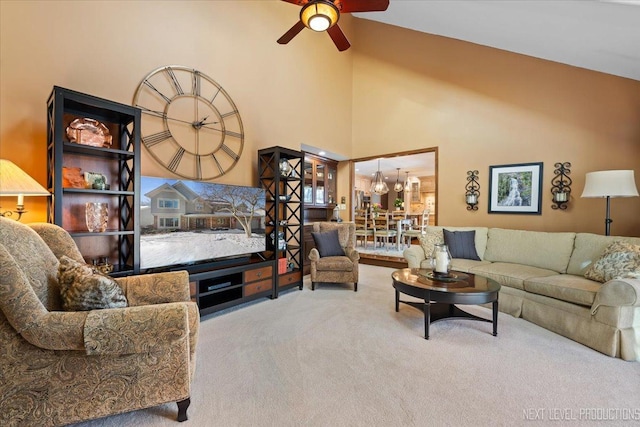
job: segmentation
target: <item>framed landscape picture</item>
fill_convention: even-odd
[[[543,169],[543,162],[529,163],[506,165],[490,166],[489,183],[489,213],[535,214],[541,214],[541,193]]]

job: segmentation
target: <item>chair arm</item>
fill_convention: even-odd
[[[131,276],[114,279],[123,290],[127,299],[129,306],[139,306],[177,302],[186,302],[190,301],[189,277],[187,271],[170,272]]]
[[[312,261],[317,261],[321,258],[320,257],[318,250],[315,248],[310,249],[309,258]]]
[[[621,278],[617,279],[613,279],[603,284],[595,297],[590,314],[595,315],[600,306],[608,306],[612,307],[625,306],[629,306],[636,307],[640,306],[640,279],[626,278]]]
[[[142,353],[147,353],[156,348],[166,347],[178,341],[185,339],[189,332],[188,308],[191,303],[171,303],[167,304],[112,309],[95,310],[88,313],[84,328],[84,345],[87,355],[116,355]]]
[[[345,247],[344,250],[346,255],[352,262],[356,263],[360,258],[360,256],[358,252],[355,248],[351,247]]]
[[[407,260],[409,268],[420,268],[422,261],[426,259],[423,248],[419,246],[411,246],[403,251],[403,257]]]

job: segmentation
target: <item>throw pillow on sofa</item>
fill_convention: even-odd
[[[90,266],[76,261],[66,256],[61,256],[58,272],[58,279],[60,286],[63,308],[66,311],[85,311],[97,309],[114,308],[120,308],[127,307],[127,300],[120,286],[111,278],[97,272]]]
[[[585,271],[584,276],[589,279],[603,283],[615,278],[640,278],[640,246],[622,241],[617,241],[610,244],[605,250],[602,256],[596,261]]]
[[[450,231],[445,229],[443,230],[444,236],[444,242],[448,247],[452,258],[456,258],[474,260],[481,260],[477,253],[475,245],[475,230],[467,231]]]
[[[431,257],[436,244],[440,244],[444,243],[443,234],[441,230],[427,230],[427,232],[419,237],[419,243],[423,250],[427,259]]]

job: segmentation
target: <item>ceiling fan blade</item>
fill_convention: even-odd
[[[340,52],[349,48],[350,44],[345,35],[337,24],[327,30],[327,32]]]
[[[360,12],[377,11],[384,11],[388,8],[389,4],[389,0],[340,0],[342,13]]]
[[[307,3],[309,1],[307,0],[281,0],[285,2],[286,2],[300,6]]]
[[[305,28],[305,25],[300,21],[297,22],[297,23],[282,36],[277,40],[277,43],[282,44],[286,44],[292,40],[301,30]]]

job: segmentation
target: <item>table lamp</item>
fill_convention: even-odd
[[[19,221],[22,215],[27,212],[24,208],[24,196],[50,196],[49,192],[30,176],[9,160],[0,159],[0,196],[17,196],[17,204],[15,212],[8,210],[4,212],[0,211],[0,216],[11,216],[14,212],[18,215],[17,220]]]

